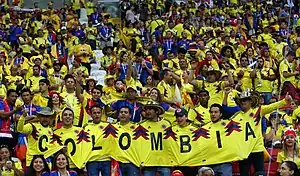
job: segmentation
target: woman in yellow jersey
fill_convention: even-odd
[[[22,168],[21,161],[17,158],[15,158],[11,157],[10,150],[9,152],[8,146],[3,145],[3,146],[0,147],[0,176],[1,174],[4,176],[23,176],[24,174]]]
[[[115,55],[119,56],[122,51],[126,51],[127,50],[126,46],[125,46],[123,41],[122,40],[118,40],[120,41],[118,42],[116,48],[115,46],[114,51]]]
[[[232,47],[228,45],[224,46],[221,50],[221,54],[223,58],[224,57],[228,58],[228,59],[230,63],[234,68],[235,69],[237,68],[238,62],[235,57],[235,55],[234,51]]]
[[[136,48],[136,44],[137,44],[136,38],[139,34],[138,30],[135,28],[133,23],[129,22],[123,30],[123,33],[126,37],[126,41],[128,42],[124,42],[131,45],[131,49]]]
[[[284,162],[285,161],[292,161],[296,163],[298,168],[300,168],[300,164],[299,149],[296,140],[297,137],[296,132],[294,129],[287,129],[284,134],[283,147],[282,151],[278,153],[277,158],[277,162],[280,163]]]
[[[274,112],[270,114],[269,120],[269,124],[266,130],[266,134],[264,136],[265,141],[266,139],[267,144],[271,143],[270,144],[275,146],[276,144],[281,142],[281,139],[283,135],[285,130],[286,130],[286,126],[285,126],[281,123],[282,117],[282,115],[276,112]],[[269,145],[268,146],[269,148]]]
[[[240,67],[238,67],[235,71],[234,76],[237,81],[241,83],[241,87],[240,87],[242,91],[243,91],[250,88],[251,90],[252,86],[252,78],[250,76],[252,69],[248,67],[249,62],[248,61],[247,57],[241,57],[240,62]]]

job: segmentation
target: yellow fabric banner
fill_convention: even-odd
[[[259,143],[261,130],[259,114],[257,112],[257,116],[241,119],[234,119],[227,121],[223,120],[216,123],[210,123],[200,128],[191,124],[182,128],[178,126],[172,126],[168,121],[164,120],[157,122],[146,121],[139,124],[130,123],[125,125],[117,124],[101,123],[97,125],[91,124],[73,136],[74,144],[67,150],[73,153],[69,155],[72,161],[77,167],[81,168],[89,161],[96,161],[102,158],[109,157],[121,162],[126,163],[130,162],[138,166],[193,166],[208,165],[234,161],[245,159],[253,150],[255,145]]]

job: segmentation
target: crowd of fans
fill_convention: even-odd
[[[78,128],[89,127],[90,123],[119,123],[123,125],[145,121],[167,121],[172,125],[184,128],[190,125],[201,126],[208,123],[217,123],[221,120],[228,120],[236,113],[245,113],[260,106],[268,105],[275,102],[280,103],[280,108],[274,108],[272,113],[265,114],[261,122],[263,141],[266,149],[281,149],[277,156],[279,174],[283,176],[299,176],[300,158],[298,146],[298,138],[300,127],[300,58],[300,1],[275,0],[271,1],[257,0],[191,0],[179,2],[168,0],[120,1],[121,18],[120,22],[113,20],[105,7],[99,9],[92,0],[72,0],[59,9],[52,8],[55,2],[49,2],[47,10],[36,7],[31,11],[14,11],[5,0],[1,0],[0,33],[0,175],[19,176],[26,175],[31,176],[82,175],[97,176],[100,171],[102,176],[111,176],[111,159],[88,163],[85,168],[76,168],[64,150],[52,157],[52,165],[44,156],[36,154],[33,145],[38,145],[27,135],[37,132],[46,133],[50,130],[55,133]],[[232,163],[227,163],[204,167],[178,168],[153,167],[147,168],[120,163],[120,168],[123,175],[165,176],[197,175],[201,176],[218,175],[229,176],[233,174]],[[253,163],[256,175],[265,175],[268,169],[264,168],[263,149],[251,154],[248,159],[239,162],[239,175],[247,175]],[[93,70],[92,65],[100,64],[100,70],[105,70],[104,85],[100,85],[99,70]],[[88,18],[87,25],[79,22],[84,10]],[[156,102],[158,106],[146,106],[145,102]],[[203,114],[203,120],[199,121],[197,114]],[[102,51],[103,56],[96,55],[96,51]],[[16,1],[14,5],[21,5],[22,1]]]

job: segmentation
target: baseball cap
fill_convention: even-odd
[[[181,117],[185,115],[185,116],[189,116],[188,115],[187,109],[186,111],[184,108],[180,108],[175,111],[175,116],[177,117]]]

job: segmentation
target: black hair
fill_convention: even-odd
[[[63,109],[65,110],[62,111],[62,114],[64,114],[64,112],[68,110],[72,112],[73,116],[74,119],[74,112],[71,108],[67,107]]]
[[[96,104],[97,105],[94,105],[90,107],[90,111],[92,112],[92,109],[96,108],[100,108],[102,111],[102,107],[100,105]]]
[[[49,86],[50,85],[50,81],[47,79],[43,79],[39,80],[39,83],[44,83]]]
[[[296,163],[292,161],[285,161],[281,164],[285,163],[288,168],[290,169],[288,170],[294,171],[294,174],[291,176],[299,176],[300,174],[300,172],[298,168]]]
[[[198,95],[201,93],[206,93],[209,97],[209,91],[208,91],[205,89],[201,89],[198,91]]]
[[[103,86],[101,85],[97,85],[93,88],[92,88],[91,92],[93,92],[94,89],[95,91],[95,89],[100,91],[102,95],[103,91],[102,90]]]
[[[46,161],[46,160],[43,155],[34,155],[32,161],[31,159],[31,163],[28,169],[28,173],[27,171],[26,176],[31,176],[36,175],[36,172],[34,168],[33,167],[34,161],[39,158],[42,159],[44,166],[43,171],[42,169],[42,173],[44,172],[48,172],[49,174],[50,170],[49,167]]]
[[[222,112],[222,106],[219,104],[215,103],[211,105],[209,109],[210,112],[212,108],[215,107],[219,108],[221,114]]]
[[[9,151],[10,157],[9,155],[9,159],[11,162],[12,153],[12,149],[9,149],[11,148],[7,145],[2,145],[0,146],[0,150],[1,150],[5,148]]]
[[[162,70],[160,74],[160,75],[161,81],[168,72],[169,74],[169,70]]]
[[[90,88],[89,82],[92,82],[90,81],[94,82],[94,87],[96,87],[96,80],[92,79],[88,79],[90,80],[87,80],[85,88],[86,91],[88,92]],[[94,89],[93,87],[92,90]]]
[[[6,95],[8,96],[12,93],[17,93],[17,91],[13,89],[10,89],[8,90]]]
[[[64,152],[60,151],[55,155],[55,156],[53,160],[52,166],[52,170],[58,170],[57,165],[56,167],[56,162],[59,155],[64,155],[66,159],[67,163],[66,169],[69,170],[70,170],[69,165],[69,161],[68,157]]]
[[[132,113],[131,108],[130,110],[129,106],[122,106],[119,108],[119,112],[122,108],[128,109],[130,115]]]
[[[70,74],[67,74],[64,79],[65,83],[67,80],[67,79],[71,78],[72,79],[76,82],[75,78]]]
[[[39,69],[40,71],[41,67],[38,65],[34,65],[33,68],[36,67],[40,68]],[[38,57],[37,59],[39,59]]]
[[[26,92],[30,92],[28,93],[31,94],[31,90],[27,87],[23,87],[25,88],[21,89],[20,94],[21,95]]]

